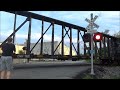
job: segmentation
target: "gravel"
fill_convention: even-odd
[[[80,73],[74,77],[72,78],[77,79],[120,79],[120,66],[94,66],[94,69],[95,75],[92,76],[90,73],[91,69],[89,67],[89,69],[85,71]]]

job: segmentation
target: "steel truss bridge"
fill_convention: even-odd
[[[19,54],[14,55],[14,58],[27,58],[29,61],[32,58],[49,58],[61,60],[72,59],[72,60],[85,59],[90,59],[90,54],[87,54],[86,50],[90,50],[91,46],[90,42],[87,43],[89,43],[89,47],[87,49],[86,44],[86,42],[84,42],[84,55],[80,55],[80,36],[82,37],[82,41],[83,39],[83,35],[80,33],[83,32],[84,34],[88,31],[85,28],[80,26],[69,23],[55,19],[41,15],[30,12],[24,11],[4,11],[10,13],[11,13],[15,15],[14,20],[14,24],[13,33],[8,36],[2,43],[3,45],[6,42],[9,37],[13,37],[13,42],[14,44],[15,36],[16,32],[19,31],[22,26],[27,22],[29,22],[28,33],[27,45],[26,50],[26,54],[22,55],[17,55]],[[103,63],[107,62],[108,64],[112,62],[117,60],[118,62],[118,56],[120,56],[120,54],[115,51],[116,49],[117,51],[117,46],[115,46],[119,40],[118,38],[103,33],[103,40],[99,42],[94,42],[94,47],[95,51],[94,58],[96,61],[97,59],[102,61],[102,63]],[[30,48],[31,38],[31,23],[32,19],[34,19],[42,21],[42,25],[41,36],[32,48]],[[52,28],[52,32],[51,51],[51,55],[44,55],[43,52],[43,43],[44,37],[43,37],[49,29],[51,26]],[[62,31],[61,40],[56,48],[54,46],[54,37],[55,39],[54,29],[55,25],[58,25],[62,26],[61,31]],[[64,55],[64,39],[66,35],[68,35],[70,42],[70,54],[68,55]],[[76,49],[72,41],[72,29],[78,30],[77,31],[77,36],[76,34],[77,40],[77,47]],[[41,40],[41,44],[40,55],[35,55],[31,53],[36,46]],[[17,15],[23,16],[27,19],[16,28],[16,24]],[[61,43],[62,47],[61,48],[61,55],[55,55],[55,52]],[[50,24],[46,30],[44,32],[44,22],[49,22]],[[74,48],[77,54],[78,55],[74,56],[72,54],[72,48]],[[68,30],[66,30],[66,27],[68,27]],[[68,33],[69,32],[71,33]],[[120,58],[119,59],[120,61]]]

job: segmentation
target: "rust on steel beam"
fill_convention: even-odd
[[[44,21],[42,19],[42,28],[41,33],[42,37],[41,38],[41,46],[40,53],[42,56],[43,52],[43,38],[44,26]]]
[[[78,30],[77,35],[77,54],[79,57],[80,53],[80,33],[79,35],[80,31],[81,30]]]
[[[53,57],[54,53],[54,22],[52,22],[52,36],[51,49],[51,54]]]
[[[14,25],[13,32],[14,32],[16,28],[16,24],[17,14],[15,13],[14,21]],[[13,43],[15,43],[15,33],[13,36]]]
[[[4,11],[6,12],[13,13],[13,14],[17,13],[17,14],[22,16],[29,17],[39,20],[42,20],[44,17],[44,21],[49,22],[54,21],[54,24],[60,25],[64,25],[64,26],[73,28],[74,29],[80,29],[82,31],[87,31],[84,27],[80,27],[80,26],[69,23],[55,19],[41,15],[30,12],[26,11]]]
[[[63,53],[61,53],[63,57],[64,53],[64,28],[66,27],[62,26],[62,43],[61,48],[62,46],[61,52]]]
[[[8,36],[8,38],[3,41],[1,45],[5,43],[9,37],[11,37],[23,26],[28,20],[28,18],[26,18],[26,20],[16,29],[13,33]]]

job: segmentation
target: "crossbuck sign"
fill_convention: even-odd
[[[86,30],[90,30],[92,24],[93,28],[99,28],[99,26],[93,22],[95,22],[95,21],[98,17],[99,16],[95,16],[92,20],[90,20],[86,18],[85,21],[86,21],[90,24],[86,27]]]

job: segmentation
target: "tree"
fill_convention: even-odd
[[[24,54],[24,51],[23,50],[19,50],[19,54]]]
[[[120,30],[119,32],[114,34],[115,37],[120,38]]]

